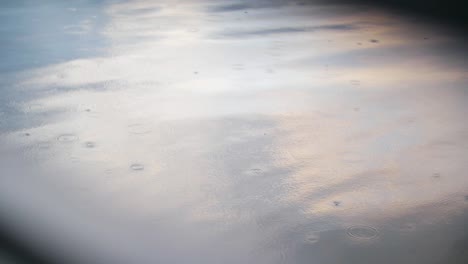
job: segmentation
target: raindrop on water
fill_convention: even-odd
[[[354,238],[363,239],[371,239],[377,237],[378,233],[377,229],[373,227],[367,226],[353,226],[349,228],[348,227],[347,234],[350,236]]]
[[[405,223],[400,226],[400,230],[405,231],[411,231],[415,229],[415,228],[414,224],[410,223]]]
[[[131,169],[135,171],[139,171],[144,170],[144,166],[142,164],[134,163],[136,164],[132,164],[130,167]]]
[[[314,244],[318,242],[320,238],[321,237],[317,234],[310,234],[312,235],[308,235],[306,238],[306,242],[310,244]]]
[[[151,133],[151,129],[146,126],[142,124],[136,123],[138,124],[132,124],[128,126],[129,129],[131,134],[139,135]]]
[[[77,140],[79,138],[76,135],[72,134],[63,134],[59,136],[58,135],[57,140],[60,142],[72,142]]]
[[[86,148],[93,148],[97,145],[93,142],[86,142],[85,145]]]
[[[260,174],[262,171],[262,169],[258,168],[252,168],[250,171],[256,174]]]
[[[44,142],[38,142],[37,144],[37,148],[40,149],[46,149],[50,148],[50,143],[46,141],[42,141]]]

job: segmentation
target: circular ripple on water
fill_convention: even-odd
[[[133,163],[130,167],[130,169],[132,169],[134,171],[139,171],[144,170],[144,165],[136,163],[134,165]]]
[[[128,126],[129,130],[129,131],[131,134],[140,135],[147,134],[151,132],[152,132],[152,130],[146,126],[142,124],[132,124]]]
[[[305,239],[308,244],[313,244],[318,243],[320,238],[319,234],[314,234],[316,233],[312,234],[311,234],[306,237],[306,239]]]
[[[42,141],[37,143],[37,148],[40,149],[49,149],[51,147],[51,143],[46,141]]]
[[[410,232],[415,230],[415,225],[412,223],[404,223],[400,225],[399,228],[402,232]]]
[[[93,142],[89,141],[90,142],[86,142],[85,145],[86,148],[95,148],[96,146],[97,145]]]
[[[368,226],[353,226],[348,228],[347,233],[350,236],[354,238],[363,239],[372,239],[378,236],[378,232],[376,228]]]
[[[57,140],[60,142],[72,142],[78,140],[78,137],[76,135],[72,134],[63,134],[59,136],[58,135]]]

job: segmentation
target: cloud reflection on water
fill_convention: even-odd
[[[7,117],[0,141],[4,156],[31,163],[45,182],[52,184],[61,198],[85,212],[87,217],[71,220],[68,227],[99,218],[90,226],[101,224],[116,233],[103,235],[93,250],[106,252],[106,241],[123,240],[112,244],[122,261],[154,262],[155,258],[182,263],[232,262],[280,263],[323,256],[299,253],[311,243],[339,248],[349,242],[342,236],[350,226],[370,226],[378,230],[381,241],[393,234],[387,226],[420,210],[413,220],[416,226],[442,222],[467,206],[464,200],[468,126],[464,124],[466,93],[467,69],[443,57],[457,55],[456,51],[446,53],[433,48],[452,44],[458,39],[435,31],[428,41],[422,37],[431,30],[403,20],[399,22],[379,11],[354,15],[344,6],[285,5],[263,6],[245,14],[248,4],[226,5],[210,1],[182,2],[126,1],[106,6],[108,21],[102,33],[109,43],[108,51],[97,56],[78,59],[3,75],[2,89],[10,102],[0,109]],[[53,234],[55,244],[76,234],[77,244],[90,251],[83,243],[92,233],[74,234],[64,223],[63,234]],[[55,222],[67,223],[73,214],[57,216],[52,208],[43,218]],[[20,188],[25,184],[8,175],[1,186]],[[323,12],[320,17],[307,16],[315,7]],[[8,192],[6,201],[14,202],[13,194]],[[32,190],[29,199],[43,190]],[[118,251],[132,243],[132,249]],[[394,238],[405,245],[405,238]],[[10,176],[19,169],[12,166]],[[352,254],[342,248],[343,255]]]

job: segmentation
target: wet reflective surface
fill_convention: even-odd
[[[27,244],[52,258],[73,263],[468,263],[468,172],[468,70],[465,40],[448,29],[421,20],[362,6],[286,1],[136,1],[125,1],[46,1],[39,8],[35,1],[5,1],[0,8],[1,53],[0,70],[0,221]]]

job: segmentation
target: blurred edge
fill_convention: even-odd
[[[46,256],[40,254],[36,252],[25,244],[12,232],[8,231],[2,223],[0,223],[0,263],[11,264],[21,264],[25,263],[44,264],[52,264],[57,263]]]

